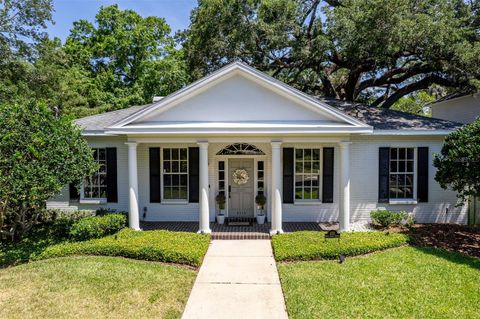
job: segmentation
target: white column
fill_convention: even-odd
[[[281,193],[282,183],[281,158],[281,142],[271,142],[272,150],[272,192],[271,190],[272,213],[271,228],[270,233],[273,234],[283,233],[282,226],[282,197]]]
[[[129,187],[129,227],[136,230],[140,230],[139,221],[138,189],[137,163],[137,142],[127,142],[128,148],[128,165]]]
[[[350,231],[350,155],[350,146],[351,142],[339,142],[340,154],[340,173],[341,189],[340,187],[341,196],[339,208],[339,215],[340,231]]]
[[[199,233],[211,233],[210,227],[209,214],[209,196],[208,165],[208,142],[199,142],[199,196],[199,209],[200,207],[199,216]]]

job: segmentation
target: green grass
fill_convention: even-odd
[[[43,259],[75,255],[87,255],[118,256],[151,261],[157,261],[184,264],[199,267],[208,248],[210,237],[205,235],[191,233],[187,233],[164,231],[136,231],[129,229],[125,229],[116,234],[98,239],[81,242],[72,242],[51,246],[47,248],[33,259]]]
[[[338,255],[353,256],[405,245],[409,239],[407,235],[396,233],[386,234],[382,232],[371,232],[341,233],[341,240],[335,239],[324,239],[325,232],[306,231],[277,235],[273,237],[272,242],[275,258],[278,261],[310,260],[323,259],[333,259],[338,258]]]
[[[189,268],[113,257],[67,257],[30,263],[0,270],[0,318],[179,318],[185,305],[197,273]]]
[[[399,248],[360,257],[348,258],[344,264],[333,261],[282,263],[278,265],[282,285],[290,318],[319,318],[327,316],[333,318],[478,318],[480,311],[480,260],[454,253],[434,249],[407,247]]]

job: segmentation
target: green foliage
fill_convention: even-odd
[[[348,100],[365,101],[373,97],[373,104],[388,108],[401,98],[415,92],[425,90],[435,84],[443,86],[473,90],[480,75],[480,44],[478,40],[478,18],[480,8],[476,2],[435,0],[371,0],[310,1],[290,0],[271,1],[267,0],[228,0],[224,1],[204,0],[192,12],[190,28],[183,33],[182,37],[189,69],[194,78],[198,78],[232,61],[242,60],[299,89],[315,95],[323,95]]]
[[[255,203],[261,207],[263,209],[266,203],[266,198],[264,194],[258,194],[255,198]]]
[[[70,233],[72,239],[81,241],[86,240],[103,237],[107,235],[113,234],[117,232],[126,226],[126,214],[118,213],[113,214],[107,214],[103,216],[97,216],[85,218],[81,219],[73,224],[71,228]]]
[[[334,239],[324,239],[324,232],[304,231],[287,234],[282,234],[273,236],[272,241],[272,246],[274,251],[275,259],[279,261],[307,260],[326,259],[337,259],[339,255],[352,256],[365,254],[380,250],[401,246],[406,244],[410,238],[407,235],[398,233],[368,232],[346,233],[342,233],[340,240]]]
[[[480,260],[436,249],[420,249],[412,247],[402,247],[357,258],[348,258],[344,264],[333,261],[286,263],[279,264],[278,268],[289,316],[293,319],[304,318],[323,318],[327,313],[329,317],[340,318],[457,318],[478,318],[480,282]]]
[[[392,105],[391,109],[400,111],[410,113],[416,114],[424,116],[431,116],[431,111],[427,108],[427,104],[434,102],[437,99],[432,95],[425,91],[419,91],[411,95],[400,98],[396,103]]]
[[[120,256],[136,259],[184,264],[195,266],[199,266],[208,248],[210,237],[205,235],[190,233],[183,233],[164,231],[136,231],[129,229],[125,229],[114,235],[102,238],[81,242],[65,243],[49,247],[34,259],[43,259],[75,255],[87,255]]]
[[[442,148],[441,153],[435,156],[433,163],[437,170],[436,172],[435,179],[443,189],[451,189],[457,192],[458,196],[462,201],[466,200],[469,196],[480,196],[480,118],[472,123],[468,124],[449,134],[446,138]]]
[[[68,118],[55,116],[51,110],[44,105],[33,103],[21,103],[17,104],[0,104],[0,170],[0,229],[20,235],[29,229],[38,219],[47,199],[51,198],[60,192],[64,185],[71,183],[77,184],[96,170],[97,166],[93,159],[90,147],[82,137],[80,131]]]
[[[216,197],[215,199],[218,205],[219,209],[223,210],[225,208],[225,204],[226,200],[225,195],[223,193],[219,193]]]
[[[16,58],[30,58],[32,55],[32,48],[35,43],[46,37],[46,33],[40,30],[47,28],[47,23],[53,22],[52,17],[53,5],[51,0],[6,0],[0,2],[0,66],[6,62]]]
[[[403,211],[398,212],[394,211],[391,211],[383,209],[378,209],[370,211],[370,216],[373,223],[375,225],[383,227],[397,226],[407,221],[408,216],[409,216],[407,212]]]

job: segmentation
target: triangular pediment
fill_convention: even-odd
[[[254,125],[254,123],[262,123],[266,125],[277,125],[293,123],[299,124],[306,123],[329,126],[338,124],[342,126],[365,127],[363,123],[323,103],[272,78],[267,75],[241,63],[233,63],[148,107],[116,124],[111,128],[139,127],[143,126],[151,128],[157,126],[162,127],[169,124],[194,123],[198,125],[212,123],[239,123],[239,125]]]

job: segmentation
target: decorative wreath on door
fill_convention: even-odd
[[[249,178],[248,172],[244,169],[236,169],[233,173],[233,182],[239,185],[245,184],[248,182]]]

